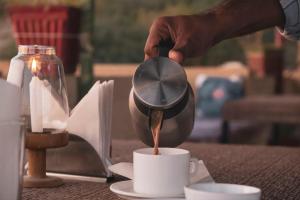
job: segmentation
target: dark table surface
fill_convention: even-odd
[[[300,200],[300,148],[275,147],[265,146],[233,145],[206,144],[194,143],[185,143],[179,147],[190,150],[193,157],[197,157],[204,161],[210,173],[216,182],[244,184],[258,187],[262,189],[262,199],[269,200]],[[101,200],[120,199],[109,190],[109,184],[105,183],[101,183],[66,181],[66,184],[62,187],[50,189],[23,189],[23,200]],[[116,163],[122,161],[132,161],[132,150],[145,146],[141,142],[126,140],[113,141],[113,162]]]

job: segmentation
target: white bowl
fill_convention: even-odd
[[[200,184],[196,184],[184,187],[185,195],[186,199],[189,200],[202,200],[200,199],[207,200],[259,200],[261,195],[261,190],[258,188],[249,186],[232,184],[216,183],[198,183]]]

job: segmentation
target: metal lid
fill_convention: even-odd
[[[134,92],[138,99],[148,106],[152,108],[161,109],[165,109],[169,108],[176,103],[182,99],[187,89],[187,78],[184,69],[177,63],[165,57],[156,57],[146,61],[139,66],[136,71],[133,78],[133,84]]]
[[[55,51],[54,47],[50,46],[36,45],[19,45],[18,48],[18,53],[21,54],[40,54],[51,55],[55,55]]]

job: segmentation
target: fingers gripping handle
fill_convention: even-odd
[[[171,40],[162,40],[159,44],[158,48],[159,54],[159,56],[164,57],[168,57],[169,51],[173,48],[174,44],[173,43]]]

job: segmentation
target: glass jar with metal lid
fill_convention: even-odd
[[[61,60],[56,56],[54,48],[49,46],[29,45],[20,45],[18,48],[18,53],[11,61],[7,79],[7,81],[20,87],[22,92],[22,103],[21,107],[22,111],[22,116],[25,121],[25,127],[33,132],[53,132],[63,130],[66,128],[66,122],[69,115],[69,108],[63,66]]]

